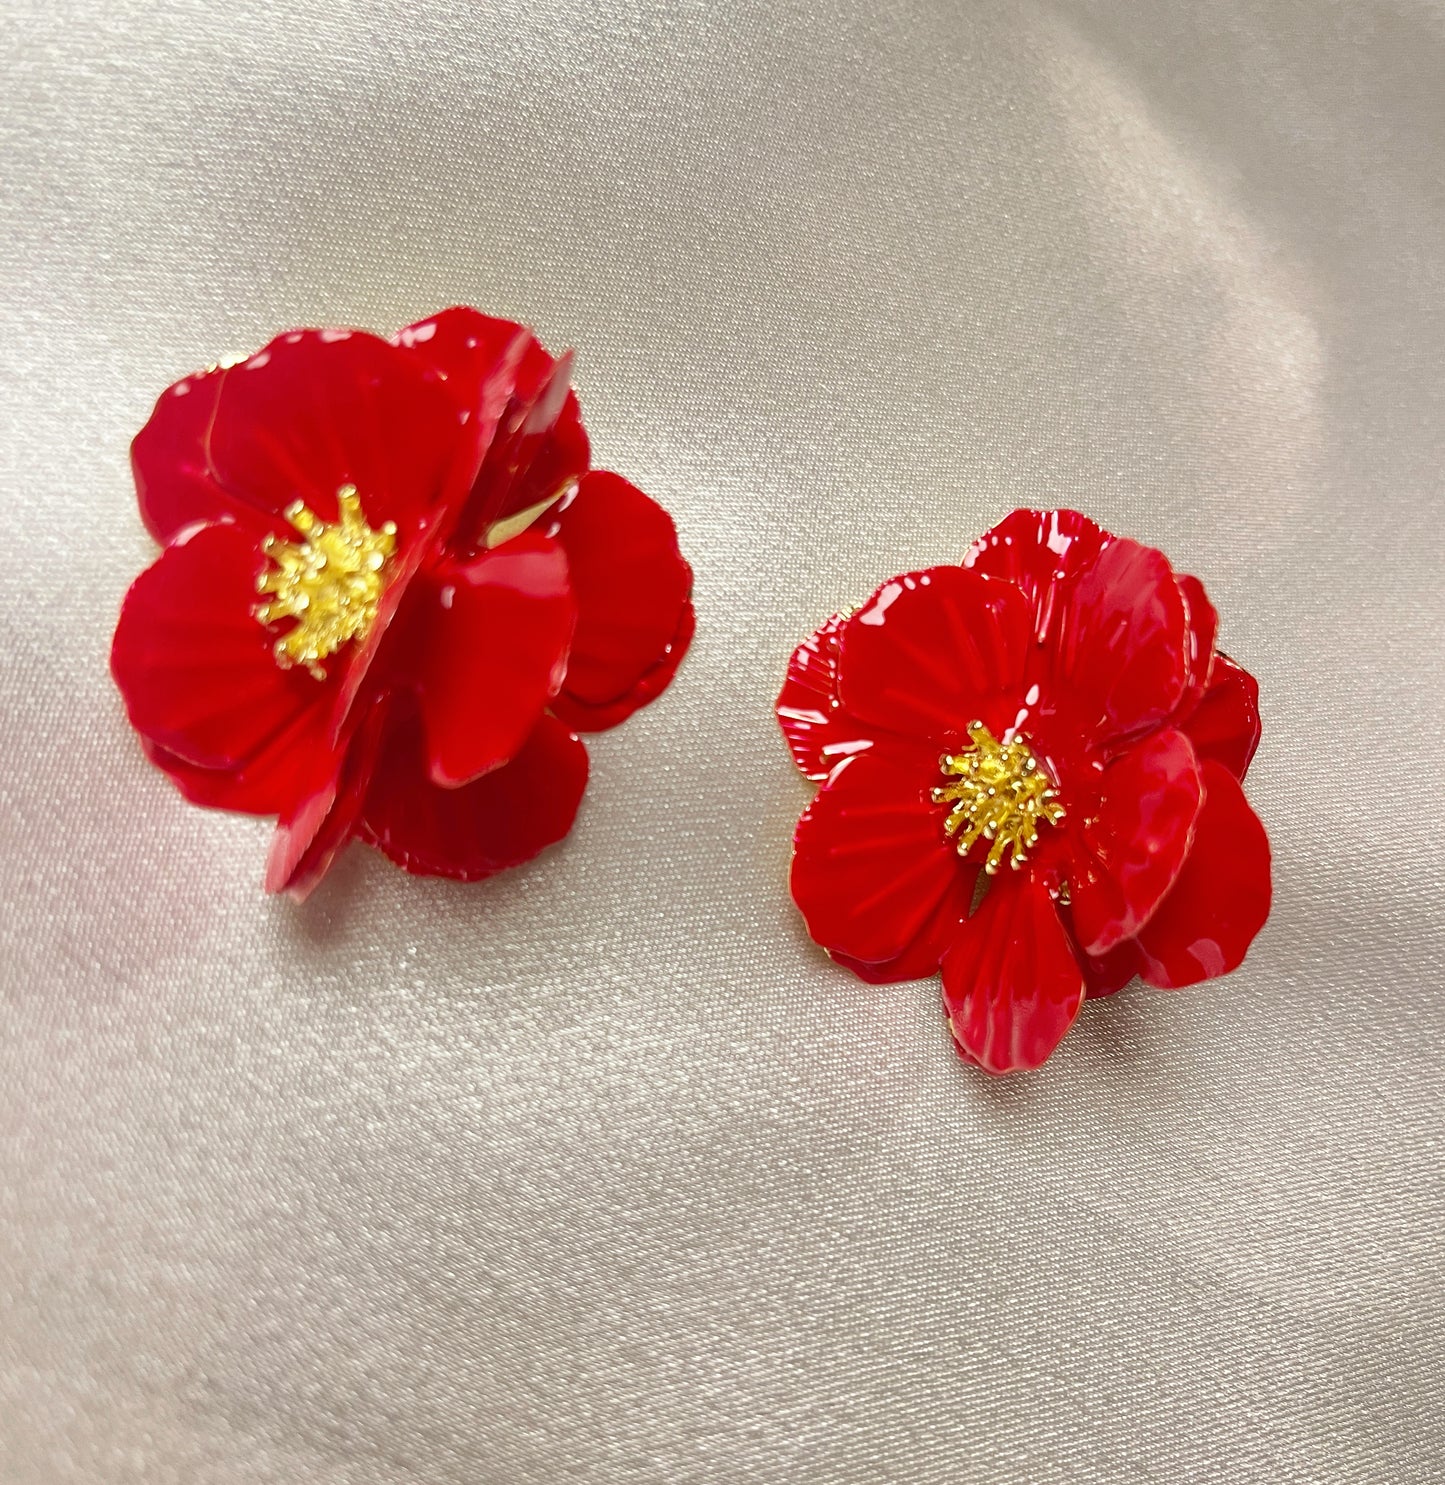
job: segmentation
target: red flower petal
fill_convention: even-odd
[[[376,705],[361,719],[349,741],[330,753],[327,768],[316,789],[280,817],[267,861],[263,888],[269,893],[284,893],[303,901],[318,884],[354,832],[373,773],[387,718],[385,705]]]
[[[943,830],[943,813],[928,794],[936,778],[936,759],[930,750],[914,749],[883,756],[860,755],[841,764],[798,821],[791,875],[791,890],[815,941],[831,952],[876,965],[899,958],[925,933],[946,895],[957,887],[959,875],[976,871],[962,862]]]
[[[1080,950],[1078,955],[1085,979],[1087,998],[1098,999],[1114,994],[1138,976],[1140,959],[1137,944],[1132,940],[1125,940],[1106,954],[1097,958],[1086,955]]]
[[[1156,733],[1112,763],[1101,776],[1098,801],[1070,835],[1075,857],[1069,874],[1073,927],[1086,954],[1099,957],[1138,933],[1180,874],[1190,847],[1194,825],[1202,806],[1203,789],[1199,766],[1189,740],[1178,731]]]
[[[1058,597],[1063,581],[1090,565],[1114,538],[1082,513],[1067,509],[1048,511],[1021,509],[1014,511],[976,541],[963,558],[963,566],[984,575],[1008,581],[1018,587],[1030,602],[1035,635],[1045,638],[1055,617]]]
[[[425,368],[431,378],[445,385],[445,390],[459,410],[477,408],[500,365],[511,359],[513,383],[519,366],[536,344],[531,332],[517,322],[485,315],[474,308],[459,306],[442,311],[397,332],[390,341]],[[509,385],[507,401],[513,393]]]
[[[142,519],[155,540],[163,546],[191,525],[229,519],[253,526],[260,533],[270,528],[270,511],[260,511],[250,499],[219,485],[210,462],[209,433],[226,373],[217,368],[180,379],[158,398],[150,418],[131,443],[131,460]]]
[[[1243,960],[1249,946],[1269,915],[1272,893],[1269,844],[1263,827],[1247,802],[1236,778],[1218,762],[1208,761],[1201,768],[1206,792],[1192,848],[1175,885],[1137,937],[1142,977],[1159,988],[1178,988],[1233,971]]]
[[[245,771],[198,767],[143,737],[140,745],[148,760],[165,773],[189,802],[202,806],[264,816],[277,814],[291,805],[293,798],[288,767],[278,774],[263,769],[253,782]]]
[[[1114,994],[1139,974],[1139,958],[1137,946],[1133,940],[1125,940],[1102,956],[1090,956],[1082,948],[1075,930],[1072,910],[1066,901],[1056,899],[1055,906],[1085,979],[1086,999],[1101,998]]]
[[[895,733],[937,742],[964,730],[976,718],[998,731],[1013,721],[1030,639],[1028,604],[1017,587],[958,567],[939,567],[902,576],[883,585],[843,626],[839,638],[839,695],[842,706],[852,717]]]
[[[841,713],[837,696],[838,634],[849,615],[843,612],[832,616],[793,651],[775,708],[779,723],[795,762],[804,776],[819,783],[826,778],[843,753],[829,759],[826,753],[832,726]]]
[[[469,307],[453,307],[398,332],[393,341],[429,368],[462,410],[477,406],[494,386],[505,386],[505,395],[495,411],[497,431],[476,478],[471,507],[461,522],[460,541],[463,546],[484,546],[491,523],[522,514],[560,498],[586,471],[591,454],[575,396],[567,387],[571,358],[554,359],[522,324],[485,315]]]
[[[425,778],[420,732],[414,723],[400,728],[390,740],[376,770],[358,833],[409,872],[467,881],[478,880],[525,861],[569,833],[586,784],[588,763],[585,747],[565,726],[545,714],[510,763],[458,789],[440,789]]]
[[[944,955],[957,937],[962,923],[968,915],[981,867],[960,859],[959,868],[928,921],[910,945],[897,958],[872,964],[832,950],[829,957],[870,984],[894,983],[931,977],[937,974]]]
[[[459,528],[463,540],[476,546],[497,545],[515,529],[498,538],[491,529],[497,524],[532,521],[571,489],[587,471],[591,454],[575,395],[569,388],[573,358],[571,352],[555,359],[529,334],[518,363],[513,391],[478,475]]]
[[[1214,668],[1218,617],[1199,580],[1191,575],[1179,574],[1177,580],[1187,610],[1189,641],[1186,659],[1187,678],[1183,694],[1176,712],[1176,718],[1183,718],[1195,709],[1207,688]]]
[[[581,732],[599,732],[615,726],[652,701],[669,685],[691,643],[695,628],[695,613],[690,602],[684,605],[675,633],[654,665],[649,668],[629,691],[613,701],[596,705],[582,703],[564,688],[552,701],[549,711],[573,730]]]
[[[497,491],[492,496],[492,520],[506,520],[551,503],[586,477],[590,461],[590,444],[582,424],[576,394],[565,386],[565,377],[570,374],[570,364],[557,363],[554,381],[548,389],[555,400],[560,394],[560,406],[540,397],[519,430]]]
[[[355,484],[368,522],[375,527],[390,519],[407,533],[441,500],[457,455],[462,416],[419,362],[385,341],[360,331],[290,331],[241,364],[182,382],[165,394],[131,449],[144,520],[159,541],[168,542],[193,523],[233,519],[254,531],[287,530],[279,513],[299,498],[325,522],[336,519],[338,488]],[[464,472],[467,485],[475,473],[475,464]]]
[[[1042,714],[1059,718],[1053,729],[1079,736],[1096,751],[1159,725],[1177,709],[1186,682],[1190,627],[1184,599],[1163,554],[1126,539],[1115,539],[1092,564],[1069,581],[1062,595],[1054,653],[1044,656]]]
[[[334,683],[317,681],[304,670],[280,668],[273,654],[274,637],[255,619],[255,579],[266,563],[253,535],[230,524],[198,529],[187,539],[164,550],[158,560],[137,579],[124,600],[112,647],[111,668],[133,726],[147,739],[188,762],[210,768],[233,768],[247,761],[309,707],[324,713]]]
[[[566,551],[572,588],[578,602],[578,619],[563,689],[581,717],[590,708],[609,708],[609,726],[624,719],[636,706],[617,707],[632,697],[641,682],[666,656],[674,672],[687,646],[678,639],[692,584],[692,572],[679,551],[674,524],[664,509],[617,474],[597,471],[584,476],[573,499],[565,503],[548,529]]]
[[[566,556],[559,543],[530,531],[464,565],[450,566],[432,580],[432,593],[412,592],[414,629],[406,636],[427,740],[428,770],[432,782],[443,787],[460,786],[503,764],[515,754],[535,728],[549,699],[556,693],[564,673],[576,615]]]
[[[261,747],[253,757],[234,769],[205,768],[192,764],[143,737],[142,746],[149,760],[167,774],[187,800],[202,806],[260,815],[286,814],[298,801],[322,785],[330,760],[332,746],[325,708],[309,707],[300,712],[295,721]]]
[[[1055,906],[1085,979],[1086,999],[1101,998],[1114,994],[1139,974],[1139,958],[1137,946],[1133,940],[1125,940],[1102,956],[1090,956],[1082,948],[1075,930],[1072,910],[1066,901],[1056,899]]]
[[[867,748],[883,729],[856,721],[843,709],[838,697],[839,635],[849,616],[844,613],[833,616],[793,652],[775,710],[782,730],[796,764],[806,777],[821,783],[842,759]]]
[[[1048,1058],[1076,1018],[1084,996],[1084,977],[1045,884],[1030,874],[997,881],[989,890],[977,912],[966,922],[942,965],[944,1001],[952,1033],[963,1055],[994,1074],[1037,1068]]]
[[[1217,654],[1210,684],[1198,706],[1180,725],[1191,740],[1201,760],[1212,760],[1221,764],[1240,780],[1244,778],[1259,742],[1261,729],[1258,707],[1258,683],[1253,676],[1221,652]]]

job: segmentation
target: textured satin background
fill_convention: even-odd
[[[509,3],[8,1],[0,28],[3,301],[0,305],[0,840],[0,1479],[8,1485],[557,1485],[1438,1481],[1445,1470],[1441,1029],[1445,1005],[1440,536],[1445,388],[1445,7],[1310,0],[1217,4]],[[266,823],[191,809],[141,759],[105,670],[116,605],[152,551],[135,512],[126,445],[170,380],[296,323],[395,327],[457,300],[530,321],[555,349],[574,344],[594,453],[670,507],[697,572],[698,642],[670,693],[592,748],[594,779],[573,837],[531,867],[475,888],[411,880],[358,846],[304,908],[260,895]],[[1234,978],[1173,996],[1136,990],[1091,1007],[1043,1074],[995,1084],[954,1061],[932,983],[868,989],[809,946],[784,888],[791,827],[804,799],[768,709],[792,642],[899,569],[957,558],[976,534],[1017,503],[1072,503],[1202,575],[1223,614],[1222,643],[1261,677],[1267,734],[1249,783],[1276,850],[1275,916]]]

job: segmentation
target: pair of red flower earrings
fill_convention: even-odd
[[[141,515],[163,552],[128,591],[113,642],[112,671],[147,754],[194,803],[279,817],[265,887],[304,897],[353,836],[412,872],[474,881],[525,861],[569,832],[588,776],[582,733],[612,728],[668,686],[692,638],[691,575],[667,513],[617,474],[594,470],[570,381],[571,355],[554,358],[522,326],[455,307],[384,340],[359,331],[290,331],[253,356],[183,379],[165,393],[132,448]],[[1090,997],[1111,994],[1134,977],[1171,989],[1233,970],[1269,914],[1269,843],[1240,786],[1260,735],[1255,680],[1215,647],[1217,617],[1197,579],[1175,574],[1161,553],[1106,533],[1079,513],[1018,510],[978,541],[961,562],[892,578],[855,611],[834,616],[793,653],[776,711],[798,768],[821,786],[796,829],[791,888],[814,939],[840,964],[873,983],[941,975],[949,1024],[960,1055],[996,1074],[1041,1065]]]

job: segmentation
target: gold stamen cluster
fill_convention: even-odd
[[[1010,865],[1017,870],[1027,859],[1026,851],[1038,842],[1038,823],[1056,824],[1066,816],[1055,789],[1026,744],[1018,738],[1001,744],[981,721],[973,721],[967,730],[974,745],[956,754],[945,754],[940,761],[941,770],[956,781],[932,789],[933,802],[951,804],[944,826],[946,836],[957,839],[957,851],[964,856],[980,838],[992,842],[984,866],[986,874],[995,875],[1007,851],[1012,851]]]
[[[385,567],[396,547],[396,525],[390,521],[374,531],[365,520],[356,488],[348,484],[338,490],[338,521],[324,523],[300,500],[293,502],[283,514],[303,540],[294,543],[267,536],[262,549],[275,565],[257,580],[257,592],[273,596],[253,609],[256,617],[265,626],[287,618],[298,621],[274,645],[275,658],[280,666],[303,665],[319,680],[326,674],[319,662],[356,637],[364,638],[374,623],[385,584]]]

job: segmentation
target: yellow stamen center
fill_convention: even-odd
[[[284,668],[302,664],[319,680],[326,674],[319,662],[354,638],[364,638],[374,624],[386,579],[386,566],[396,547],[396,525],[390,521],[374,531],[365,520],[356,488],[348,484],[338,490],[338,520],[329,524],[320,520],[302,501],[293,502],[283,514],[303,540],[294,543],[267,536],[262,549],[275,565],[257,580],[257,591],[272,597],[254,608],[255,617],[266,626],[288,618],[298,621],[274,644],[275,659]]]
[[[1011,866],[1017,870],[1027,859],[1026,851],[1037,843],[1039,822],[1056,824],[1066,816],[1054,786],[1026,744],[1019,737],[1001,744],[980,721],[973,721],[967,731],[974,745],[956,754],[945,754],[940,761],[942,771],[956,781],[932,789],[933,802],[951,804],[944,826],[946,836],[957,839],[957,851],[964,856],[980,838],[992,842],[983,867],[990,876],[996,873],[1006,853],[1011,850]]]

